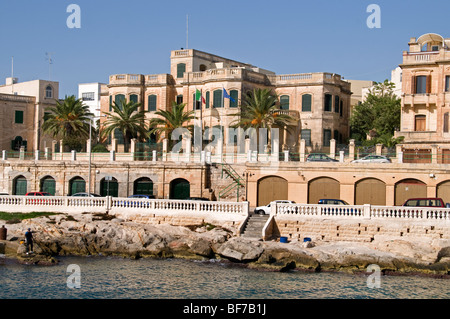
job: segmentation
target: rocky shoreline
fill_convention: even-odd
[[[380,240],[369,243],[351,242],[323,242],[319,241],[282,243],[278,241],[266,241],[236,236],[232,231],[208,224],[185,227],[166,225],[156,225],[135,223],[100,214],[87,214],[69,215],[61,214],[52,216],[28,219],[16,224],[5,224],[8,230],[8,239],[0,242],[0,252],[7,258],[12,258],[23,264],[49,265],[56,264],[59,256],[111,255],[129,258],[179,258],[205,260],[210,259],[223,259],[239,265],[259,270],[278,271],[300,270],[304,271],[325,272],[331,271],[351,273],[366,272],[368,265],[374,264],[379,266],[382,273],[392,275],[423,275],[450,279],[450,243],[443,241],[433,242],[429,241],[413,242],[405,240],[391,239]],[[33,229],[35,241],[34,254],[29,255],[25,254],[25,247],[22,243],[24,231],[29,228]]]

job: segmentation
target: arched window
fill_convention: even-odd
[[[138,103],[138,95],[134,94],[133,94],[131,95],[130,96],[130,102],[137,103]]]
[[[144,177],[142,177],[134,181],[133,185],[134,195],[153,195],[153,182],[150,178]]]
[[[86,183],[84,179],[78,176],[73,178],[69,181],[69,194],[70,196],[75,194],[77,193],[81,193],[86,191]]]
[[[45,97],[48,98],[53,98],[53,88],[49,85],[48,85],[45,90]]]
[[[280,98],[280,109],[285,110],[289,110],[290,105],[290,97],[287,95],[282,95]]]
[[[201,72],[206,71],[207,68],[206,65],[202,64],[199,66],[199,71],[203,71]]]
[[[27,181],[25,177],[21,175],[20,175],[13,180],[13,191],[12,195],[25,195],[27,192]]]
[[[104,197],[107,196],[118,197],[118,182],[116,178],[110,176],[108,176],[112,178],[106,179],[108,178],[103,178],[100,182],[100,195]]]
[[[55,187],[56,183],[54,178],[50,176],[45,176],[47,177],[42,178],[40,184],[40,191],[50,193],[53,197],[55,194],[56,189]]]

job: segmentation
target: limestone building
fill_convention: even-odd
[[[403,62],[399,65],[402,70],[401,123],[400,131],[396,132],[396,136],[405,136],[404,145],[405,161],[422,162],[429,162],[433,161],[450,163],[450,132],[449,128],[450,100],[450,38],[444,38],[439,34],[429,33],[416,38],[411,38],[409,42],[409,51],[403,51]]]
[[[143,108],[149,112],[147,117],[152,118],[155,110],[168,110],[174,102],[187,104],[187,110],[195,110],[196,119],[201,119],[203,129],[215,127],[227,127],[237,118],[229,116],[238,112],[246,93],[256,88],[267,88],[272,90],[279,96],[280,112],[286,112],[296,119],[295,125],[288,131],[284,128],[280,128],[280,149],[298,152],[300,140],[304,139],[308,150],[327,148],[330,144],[330,140],[335,139],[337,143],[344,143],[349,137],[349,118],[351,92],[350,83],[342,79],[340,75],[328,73],[311,73],[278,75],[273,72],[251,65],[193,49],[171,51],[169,74],[121,74],[111,75],[106,90],[102,92],[101,111],[107,113],[110,109],[110,103],[124,98],[128,101],[133,100],[141,103]],[[197,90],[201,92],[201,102],[195,101],[195,94]],[[224,88],[231,98],[224,98]],[[223,141],[227,141],[226,130]]]
[[[52,138],[43,134],[41,127],[45,117],[46,109],[56,104],[55,99],[58,99],[59,89],[59,83],[52,81],[38,80],[23,82],[18,82],[17,78],[7,78],[5,85],[0,86],[0,119],[1,123],[0,130],[0,145],[2,150],[13,151],[17,151],[23,146],[28,153],[37,150],[43,151],[46,147],[52,147]]]

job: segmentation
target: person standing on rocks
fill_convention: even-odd
[[[33,253],[33,234],[30,228],[28,228],[28,230],[25,234],[26,253],[26,254]]]

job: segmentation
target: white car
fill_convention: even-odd
[[[356,160],[353,160],[352,163],[391,163],[391,161],[388,157],[379,155],[368,155],[364,157]]]
[[[286,200],[277,200],[273,201],[265,206],[260,206],[255,208],[254,213],[257,214],[270,214],[271,206],[271,204],[278,203],[295,203],[294,201]]]

